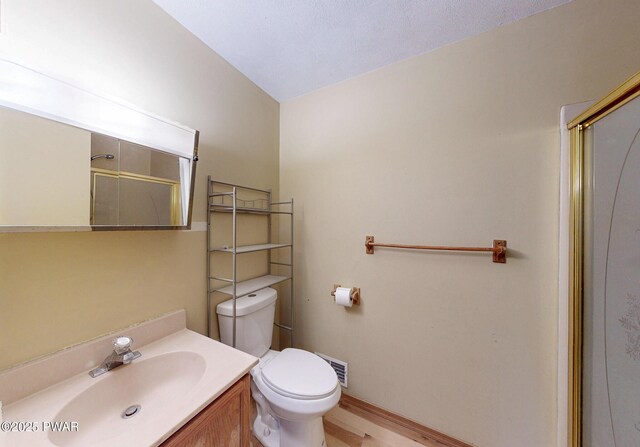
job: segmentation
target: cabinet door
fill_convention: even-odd
[[[249,417],[250,413],[250,378],[247,374],[222,395],[197,415],[177,432],[164,442],[161,447],[249,447],[250,433]]]

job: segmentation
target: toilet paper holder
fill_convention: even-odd
[[[350,295],[354,305],[359,305],[360,303],[360,288],[354,287],[353,288],[352,286]],[[330,294],[332,296],[335,298],[336,291],[338,287],[342,287],[342,286],[338,284],[334,284],[333,289]]]

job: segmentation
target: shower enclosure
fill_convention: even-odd
[[[570,361],[570,447],[640,447],[640,97],[640,72],[576,119],[570,124],[572,143],[572,216],[570,341],[573,349]]]

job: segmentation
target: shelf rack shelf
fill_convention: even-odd
[[[291,247],[291,244],[276,244],[270,243],[268,244],[262,244],[242,246],[238,246],[236,249],[236,253],[249,253],[253,252],[271,250],[280,248]],[[233,253],[233,247],[219,247],[211,249],[211,252],[218,252]]]
[[[236,283],[236,296],[243,296],[285,281],[286,281],[292,278],[288,276],[267,275]],[[233,295],[233,284],[219,289],[213,289],[213,291],[229,295]]]
[[[233,335],[232,346],[236,346],[236,302],[237,298],[283,282],[288,281],[290,288],[289,298],[290,324],[286,325],[276,322],[275,326],[290,332],[290,345],[294,346],[294,332],[293,317],[294,313],[293,242],[294,200],[273,202],[271,191],[217,181],[208,176],[207,210],[207,331],[211,338],[210,322],[212,317],[211,295],[215,293],[228,294],[233,300]],[[268,242],[259,244],[237,245],[238,228],[237,223],[238,216],[244,214],[255,214],[268,216]],[[268,268],[269,274],[238,282],[237,255],[261,251],[268,251]],[[232,215],[231,232],[231,243],[227,246],[212,247],[213,217],[215,213],[228,213]],[[290,216],[290,241],[286,243],[272,243],[272,219],[274,215]],[[225,278],[213,275],[212,253],[225,253],[231,256],[231,278]],[[289,262],[272,261],[271,250],[290,249]],[[278,275],[272,274],[273,265],[289,268],[289,275]],[[242,199],[238,196],[241,191],[263,196],[262,198]],[[212,280],[229,284],[222,287],[211,287]]]

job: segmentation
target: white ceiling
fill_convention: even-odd
[[[153,1],[255,83],[277,100],[281,102],[331,84],[336,83],[394,62],[414,56],[565,3],[572,0],[155,0]]]

